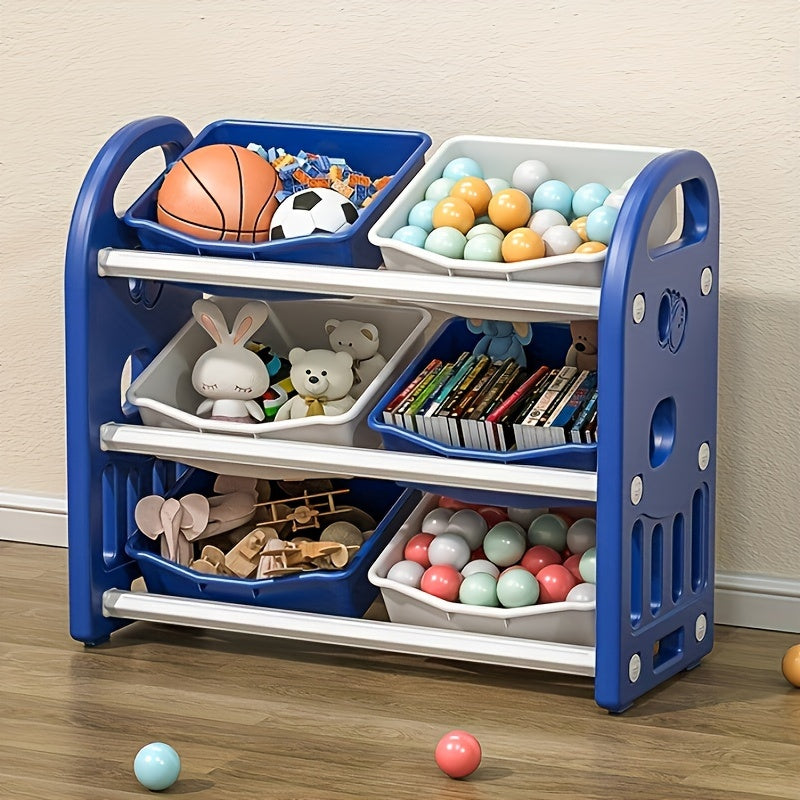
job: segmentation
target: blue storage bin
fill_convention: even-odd
[[[433,357],[452,362],[462,351],[471,351],[482,337],[469,331],[463,318],[452,318],[443,324],[428,343],[425,349],[388,390],[368,416],[368,426],[379,432],[386,450],[439,455],[488,462],[531,465],[592,471],[596,470],[597,444],[567,444],[528,450],[499,452],[451,446],[430,439],[418,433],[386,423],[382,413],[394,397],[405,388]],[[532,341],[525,349],[529,364],[562,365],[572,340],[568,325],[557,323],[533,323]],[[524,497],[525,487],[520,487],[521,496],[454,489],[448,491],[449,495],[463,501],[500,505],[523,506],[529,498]],[[439,492],[436,487],[416,483],[407,485],[425,491]],[[544,498],[533,498],[533,505],[541,505]]]
[[[420,493],[402,489],[390,482],[364,479],[354,479],[349,481],[334,481],[334,488],[350,488],[346,501],[370,513],[377,522],[377,527],[344,569],[308,572],[263,579],[244,579],[199,573],[162,557],[159,553],[159,544],[149,539],[137,529],[129,537],[125,547],[126,553],[137,562],[150,593],[227,602],[289,610],[352,617],[361,617],[377,597],[378,589],[367,579],[368,570],[419,501]],[[191,470],[170,494],[178,497],[193,491],[210,492],[214,476],[198,470]]]
[[[252,142],[265,148],[280,147],[292,155],[302,150],[346,159],[351,168],[374,179],[387,175],[394,176],[359,215],[358,220],[348,229],[336,234],[317,234],[301,238],[251,244],[203,240],[168,228],[156,222],[156,196],[163,180],[162,173],[123,215],[124,222],[135,230],[143,247],[153,251],[368,268],[377,268],[383,260],[379,248],[369,243],[367,236],[370,228],[422,166],[432,139],[424,132],[329,126],[316,126],[291,123],[223,120],[211,124],[202,130],[180,155],[209,144],[227,143],[245,147]]]

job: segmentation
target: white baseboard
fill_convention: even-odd
[[[67,547],[67,501],[62,497],[14,494],[0,491],[0,539],[34,544]]]
[[[719,572],[716,576],[715,622],[723,625],[800,633],[800,580],[794,579],[736,573]],[[0,492],[0,539],[34,544],[67,547],[67,511],[65,498]]]

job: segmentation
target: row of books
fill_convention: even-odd
[[[494,363],[486,356],[464,352],[452,363],[435,358],[388,404],[383,413],[384,422],[404,428],[443,444],[474,449],[503,451],[532,449],[566,443],[590,443],[596,441],[597,409],[597,373],[570,366],[551,368],[545,365],[529,374],[512,359]]]

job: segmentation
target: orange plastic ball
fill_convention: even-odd
[[[475,214],[472,208],[464,199],[456,197],[446,197],[439,201],[434,208],[432,218],[434,228],[447,227],[454,227],[463,234],[467,233],[474,224]]]
[[[450,191],[450,197],[458,198],[462,199],[468,203],[472,209],[476,217],[486,214],[492,195],[491,189],[485,181],[477,177],[469,176],[460,179],[455,183]]]
[[[584,243],[589,241],[586,231],[586,224],[587,216],[581,216],[576,219],[570,224],[570,228],[577,232]]]
[[[502,190],[493,195],[488,205],[488,214],[492,223],[504,231],[508,232],[526,225],[531,215],[531,201],[527,194],[518,189],[511,188]]]
[[[800,643],[789,648],[786,652],[782,660],[781,667],[783,675],[787,681],[795,687],[800,689]]]
[[[501,248],[502,257],[505,262],[514,262],[542,258],[545,253],[544,243],[539,235],[529,228],[519,227],[508,233],[503,240]]]
[[[591,254],[600,252],[606,250],[608,246],[600,242],[592,241],[588,241],[578,246],[574,252],[577,254]]]

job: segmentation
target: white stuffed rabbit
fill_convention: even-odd
[[[194,302],[192,309],[195,319],[213,339],[215,346],[201,355],[195,364],[192,374],[192,384],[197,392],[207,398],[198,406],[197,415],[203,415],[209,412],[212,419],[241,422],[264,421],[265,415],[259,400],[269,387],[270,379],[267,369],[257,354],[245,348],[245,344],[267,319],[269,309],[265,303],[259,301],[247,302],[238,312],[232,330],[228,331],[226,320],[218,306],[209,300],[200,299]]]

